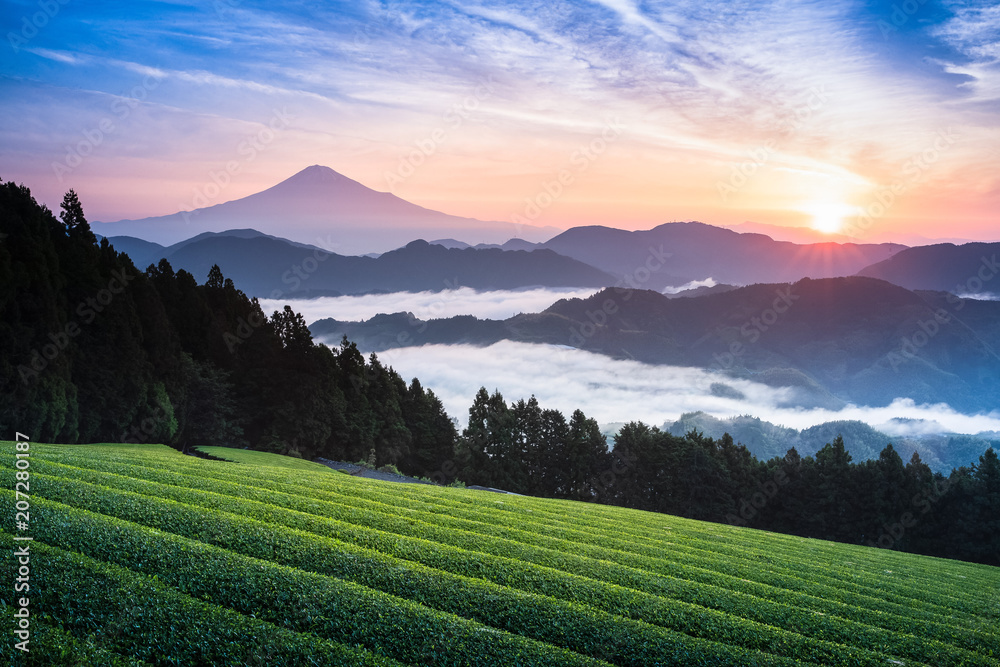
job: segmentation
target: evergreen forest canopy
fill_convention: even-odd
[[[1000,462],[991,448],[973,466],[954,469],[948,477],[933,472],[915,455],[906,465],[889,444],[876,460],[853,463],[840,437],[812,456],[802,457],[792,448],[786,456],[760,462],[728,435],[713,440],[694,431],[677,436],[637,422],[625,425],[610,448],[595,422],[577,409],[568,420],[557,410],[543,409],[533,397],[509,405],[501,395],[481,389],[470,409],[468,427],[460,434],[438,398],[415,379],[408,384],[373,354],[366,359],[346,337],[337,349],[315,344],[303,318],[288,306],[268,316],[214,266],[204,284],[163,260],[142,271],[104,239],[98,244],[74,191],[66,194],[58,217],[35,201],[27,188],[8,181],[0,189],[0,430],[27,433],[40,442],[162,442],[183,450],[199,445],[228,445],[301,456],[372,462],[444,483],[455,480],[534,495],[606,503],[831,540],[1000,564]]]
[[[456,429],[437,398],[415,381],[407,386],[397,373],[383,366],[374,355],[367,360],[347,341],[337,351],[314,343],[303,318],[287,307],[269,317],[215,268],[202,286],[187,271],[174,271],[167,261],[140,271],[104,240],[98,245],[73,191],[66,196],[59,219],[35,202],[26,188],[7,183],[0,188],[0,219],[5,237],[0,244],[0,280],[3,317],[0,326],[2,401],[0,424],[5,431],[20,430],[43,442],[162,442],[178,448],[214,444],[241,446],[308,457],[367,459],[373,448],[380,463],[392,463],[408,469],[436,469],[453,451]]]

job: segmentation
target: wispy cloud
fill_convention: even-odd
[[[22,52],[0,64],[0,75],[69,91],[52,115],[72,119],[77,105],[73,89],[116,95],[137,75],[164,77],[155,103],[173,111],[177,129],[136,124],[135,132],[166,132],[178,155],[192,155],[196,175],[218,158],[218,146],[187,130],[208,118],[252,121],[274,97],[296,101],[305,137],[269,165],[271,183],[290,175],[290,167],[324,162],[376,187],[420,137],[444,124],[446,114],[483,80],[495,81],[495,90],[469,113],[462,132],[455,132],[396,194],[482,219],[506,219],[609,118],[618,118],[627,130],[615,147],[540,222],[565,226],[579,221],[636,224],[682,218],[738,223],[761,211],[801,217],[803,200],[825,197],[860,206],[940,129],[961,128],[964,141],[936,165],[926,187],[913,190],[887,221],[913,230],[915,219],[950,207],[950,218],[976,229],[987,228],[1000,130],[997,7],[989,3],[919,3],[917,13],[894,16],[894,2],[768,0],[758,3],[611,0],[549,3],[337,2],[309,6],[224,1],[204,4],[139,2],[104,10],[70,4]],[[776,148],[751,182],[725,206],[715,196],[715,183],[770,141]],[[9,112],[24,106],[6,96],[0,107],[15,125],[32,122]],[[46,152],[45,142],[28,134],[19,141],[26,151]],[[19,157],[0,156],[0,167],[8,174],[28,163]],[[803,106],[815,90],[823,90],[824,104],[803,115]],[[151,165],[164,158],[150,151],[145,158]]]
[[[82,57],[68,52],[41,48],[26,49],[27,52],[32,53],[41,57],[47,59],[66,64],[75,65],[79,64],[84,61]]]
[[[970,91],[970,100],[977,102],[991,102],[1000,101],[1000,5],[992,4],[977,6],[964,3],[950,3],[954,13],[951,18],[933,29],[932,33],[956,49],[964,62],[943,62],[946,71],[968,77],[958,88]]]

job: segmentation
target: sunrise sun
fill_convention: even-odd
[[[812,218],[811,227],[816,230],[826,234],[836,234],[841,232],[843,228],[845,218],[850,214],[850,207],[843,204],[824,202],[815,204],[806,209]]]

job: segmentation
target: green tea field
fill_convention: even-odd
[[[194,458],[161,445],[30,445],[29,487],[16,496],[14,443],[2,443],[3,580],[0,601],[9,625],[22,595],[29,598],[30,653],[15,650],[8,630],[3,649],[19,665],[482,665],[614,665],[642,667],[661,665],[1000,665],[1000,569],[858,546],[850,546],[606,506],[355,478],[314,463],[258,452],[205,447],[222,461]],[[13,593],[20,566],[12,553],[26,545],[30,552],[30,593]],[[14,516],[30,504],[28,529],[16,529]]]

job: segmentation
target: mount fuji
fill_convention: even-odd
[[[418,206],[389,193],[376,191],[325,166],[313,165],[264,191],[225,203],[163,216],[94,224],[93,231],[104,236],[129,236],[166,245],[172,244],[205,232],[221,232],[232,229],[249,228],[291,240],[319,246],[339,254],[353,255],[383,252],[398,248],[415,239],[451,238],[470,243],[502,243],[514,237],[540,243],[558,234],[562,230],[499,222],[488,222],[450,215]]]

